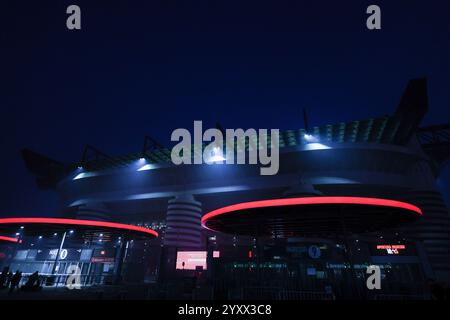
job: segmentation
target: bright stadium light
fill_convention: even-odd
[[[84,178],[86,175],[84,172],[82,173],[80,173],[76,175],[73,179],[74,180],[76,180]]]
[[[99,174],[96,172],[80,172],[82,173],[78,173],[72,180],[76,180],[85,178],[97,176]]]
[[[331,149],[331,147],[325,145],[320,143],[310,143],[305,146],[305,150],[310,150],[308,151],[315,150],[322,150]]]
[[[314,143],[318,142],[318,140],[314,135],[308,134],[304,134],[304,139],[309,143]]]
[[[218,147],[214,147],[213,152],[212,150],[211,155],[208,160],[209,163],[221,163],[226,160],[223,155],[222,149]]]
[[[150,170],[154,168],[154,165],[150,164],[147,164],[143,166],[138,169],[137,171],[145,171]]]
[[[308,133],[304,134],[304,138],[306,142],[305,150],[318,150],[331,149],[330,147],[321,143],[319,143],[319,139],[315,136],[311,134],[306,134]]]
[[[214,155],[216,156],[212,156],[210,159],[210,161],[214,163],[215,162],[221,162],[226,160],[223,156],[219,155]]]

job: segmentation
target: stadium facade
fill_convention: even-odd
[[[275,267],[283,265],[283,254],[270,252],[283,248],[284,253],[305,250],[306,254],[314,243],[325,252],[329,247],[329,255],[312,271],[312,266],[321,259],[313,260],[304,270],[312,276],[325,265],[330,265],[338,239],[327,239],[321,235],[286,239],[272,239],[260,240],[237,235],[217,233],[201,228],[200,221],[203,214],[225,206],[249,201],[306,196],[346,196],[380,198],[403,201],[419,206],[424,216],[414,223],[385,229],[364,235],[352,235],[355,251],[366,250],[367,260],[390,264],[418,264],[424,279],[450,281],[450,219],[448,210],[436,186],[436,179],[449,158],[450,124],[421,128],[420,124],[428,109],[427,87],[425,79],[417,79],[409,82],[398,107],[393,115],[316,127],[280,132],[280,170],[276,176],[263,176],[259,175],[259,166],[245,165],[172,165],[170,158],[170,151],[146,136],[142,152],[121,157],[111,157],[88,145],[81,161],[69,164],[61,163],[29,150],[23,150],[24,160],[41,188],[53,188],[61,199],[61,217],[121,222],[150,227],[160,232],[161,237],[155,241],[154,248],[163,247],[161,269],[176,270],[176,252],[187,251],[220,252],[221,265],[213,271],[226,273],[227,261],[235,267],[245,260],[259,255]],[[413,253],[399,256],[374,253],[375,249],[397,243]],[[258,144],[251,139],[244,144],[234,148],[251,148]],[[201,152],[201,147],[193,146],[193,152]],[[366,242],[366,247],[358,246],[357,242]],[[207,259],[212,264],[217,264],[219,260]]]

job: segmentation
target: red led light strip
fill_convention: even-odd
[[[204,215],[201,220],[202,226],[206,228],[205,223],[210,219],[217,216],[228,213],[241,210],[269,207],[285,206],[304,205],[315,205],[338,204],[344,205],[347,204],[362,205],[379,206],[403,209],[423,215],[421,209],[411,204],[399,201],[393,200],[375,198],[357,197],[304,197],[300,198],[293,198],[279,199],[255,201],[235,204],[214,210]]]
[[[25,224],[29,223],[38,224],[54,224],[65,225],[84,226],[101,227],[140,232],[148,234],[158,238],[158,233],[154,230],[143,227],[118,223],[106,222],[101,221],[83,220],[74,219],[52,218],[4,218],[0,220],[0,224]]]
[[[5,241],[17,243],[20,240],[17,238],[4,236],[0,236],[0,241]]]

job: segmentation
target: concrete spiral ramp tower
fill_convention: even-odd
[[[191,194],[183,194],[169,200],[166,220],[167,226],[164,241],[164,246],[171,247],[175,247],[179,249],[197,249],[202,246],[201,231],[201,223],[202,207],[200,202],[196,201]]]

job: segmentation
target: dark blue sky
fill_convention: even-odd
[[[304,106],[308,109],[311,125],[356,120],[393,113],[408,79],[426,75],[429,80],[430,110],[423,125],[450,122],[450,0],[342,1],[143,1],[81,0],[61,1],[2,1],[0,12],[0,104],[2,112],[0,133],[2,178],[0,200],[0,215],[25,214],[49,215],[57,210],[57,202],[51,194],[37,191],[31,176],[27,173],[19,152],[25,146],[62,161],[79,161],[85,143],[93,144],[111,156],[140,150],[146,133],[167,144],[172,130],[179,127],[191,128],[193,120],[202,120],[210,127],[218,121],[225,127],[234,128],[241,127],[290,129],[303,127],[301,111]],[[66,30],[66,7],[71,4],[80,5],[82,12],[82,31]],[[366,7],[377,3],[382,9],[382,31],[366,30]],[[448,170],[439,183],[448,193],[450,174]]]

